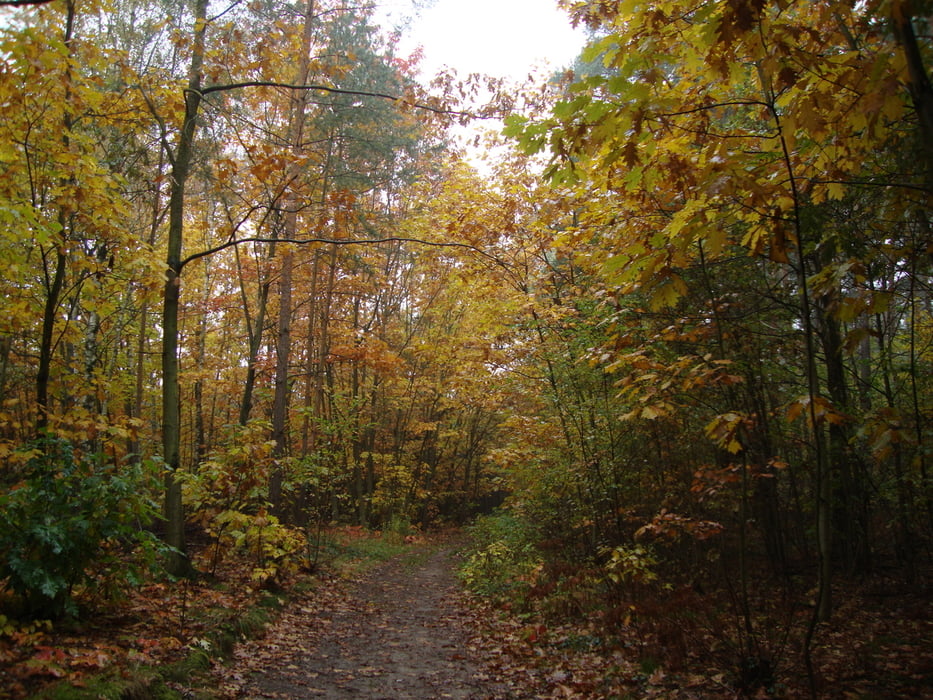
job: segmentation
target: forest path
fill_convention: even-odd
[[[439,545],[417,544],[401,555],[378,565],[349,582],[339,581],[324,584],[286,611],[265,638],[239,646],[233,665],[216,670],[225,696],[245,699],[276,698],[326,698],[417,699],[450,698],[462,700],[512,697],[505,687],[495,683],[471,649],[470,613],[458,596],[459,586],[455,576],[455,545],[448,543]]]

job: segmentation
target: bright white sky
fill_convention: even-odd
[[[568,16],[557,7],[557,0],[437,0],[429,5],[413,23],[401,42],[400,51],[406,55],[420,45],[424,49],[423,72],[429,78],[445,66],[454,69],[462,78],[471,72],[522,80],[533,68],[545,68],[551,71],[570,66],[584,44],[583,31],[572,29]],[[383,0],[383,6],[391,12],[393,8],[403,6],[401,1]]]
[[[401,56],[411,55],[419,46],[423,49],[422,81],[427,82],[444,68],[452,69],[462,79],[473,73],[505,78],[512,83],[522,84],[531,72],[540,78],[571,65],[585,44],[585,33],[571,26],[569,17],[557,7],[557,0],[377,0],[377,16],[384,15],[387,30],[404,18],[413,16],[412,5],[419,5],[424,8],[403,31],[398,51]],[[498,132],[502,126],[498,120],[487,120],[451,128],[450,135],[464,147],[467,159],[482,172],[487,155],[494,160],[498,148],[485,144],[477,148],[472,145],[474,138],[489,132]]]

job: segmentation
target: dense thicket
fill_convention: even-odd
[[[568,3],[575,17],[595,31],[580,71],[546,117],[513,117],[508,130],[531,152],[550,154],[550,195],[560,213],[548,223],[558,230],[538,272],[537,311],[528,329],[538,337],[536,362],[544,403],[501,454],[521,496],[512,509],[533,525],[533,540],[550,544],[538,561],[551,562],[551,585],[559,585],[568,552],[609,572],[627,622],[640,586],[679,581],[693,591],[730,590],[737,621],[736,648],[751,686],[768,678],[791,623],[772,614],[758,583],[764,561],[788,600],[815,604],[801,635],[806,661],[817,623],[832,618],[834,581],[894,567],[911,574],[928,565],[933,528],[929,466],[931,404],[930,208],[930,28],[926,3],[752,2],[697,3]],[[689,598],[668,601],[679,639],[696,623],[681,613]]]

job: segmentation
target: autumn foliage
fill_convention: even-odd
[[[274,588],[315,564],[322,532],[332,524],[397,531],[476,521],[462,579],[474,590],[534,622],[530,648],[553,620],[598,619],[585,634],[621,649],[634,635],[647,677],[662,667],[695,679],[698,665],[715,663],[722,685],[744,693],[831,692],[826,641],[865,591],[923,597],[933,531],[930,472],[933,140],[930,3],[899,0],[840,1],[562,2],[572,21],[590,28],[591,41],[571,71],[482,108],[465,104],[477,85],[440,76],[428,91],[417,82],[417,56],[403,57],[370,12],[341,2],[236,4],[212,16],[212,5],[63,0],[3,11],[0,44],[0,462],[2,619],[24,618],[16,634],[109,601],[117,589],[150,580],[158,557],[174,575],[217,574],[231,561],[248,562],[250,586]],[[478,171],[451,140],[453,119],[506,109],[505,150]],[[868,656],[886,643],[866,636],[855,645]]]

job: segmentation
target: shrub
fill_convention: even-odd
[[[154,561],[159,545],[155,537],[145,529],[159,511],[146,494],[144,471],[139,465],[117,467],[81,457],[68,441],[45,436],[31,445],[21,480],[0,496],[0,579],[23,599],[28,615],[54,618],[77,612],[73,597],[75,587],[81,585],[93,586],[102,581],[109,584],[118,579],[131,584],[138,582],[139,569],[130,562],[122,562],[122,552],[131,548],[138,553],[151,555],[148,561]]]
[[[541,568],[541,558],[533,543],[536,538],[532,528],[525,521],[505,512],[487,516],[479,516],[470,530],[473,542],[465,563],[461,568],[460,575],[465,584],[475,592],[501,599],[513,598],[521,599],[533,581],[534,573]]]
[[[300,530],[283,525],[275,516],[269,514],[265,508],[261,508],[257,514],[249,514],[234,510],[220,512],[214,519],[218,531],[224,531],[216,546],[223,544],[247,553],[254,559],[254,567],[251,573],[251,579],[261,585],[273,585],[288,574],[293,573],[305,562],[307,551],[307,539]]]
[[[621,545],[603,551],[608,557],[604,567],[607,579],[634,601],[653,587],[659,585],[659,577],[655,570],[658,566],[659,562],[653,550],[640,544],[629,546]],[[661,588],[670,590],[670,584],[664,584]]]
[[[246,553],[255,560],[251,579],[262,585],[270,585],[309,562],[309,544],[307,535],[299,529],[287,526],[269,512],[268,487],[270,476],[276,468],[295,467],[295,461],[278,459],[274,455],[275,442],[265,438],[271,426],[267,421],[254,420],[243,426],[229,426],[230,434],[224,447],[215,451],[210,458],[199,465],[196,472],[181,474],[186,501],[194,509],[191,517],[214,542],[209,572],[214,575],[220,562],[234,550]]]

